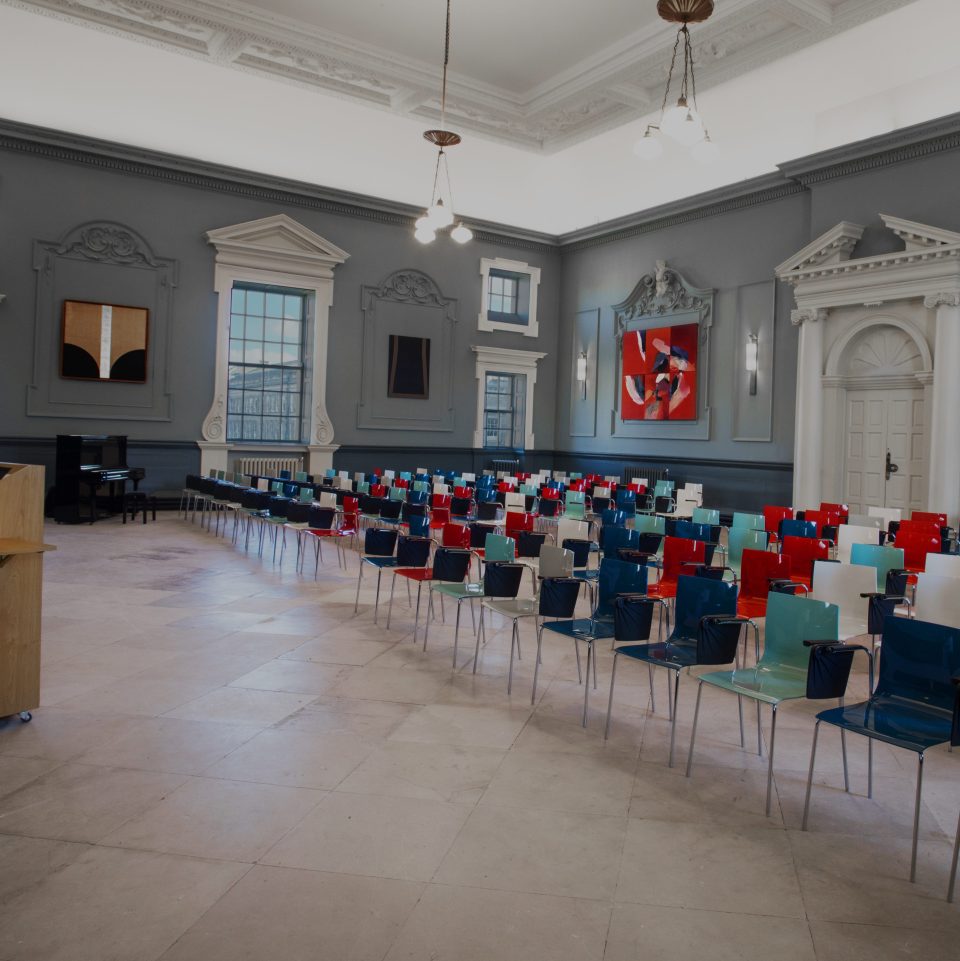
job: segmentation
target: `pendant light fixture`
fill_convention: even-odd
[[[446,93],[450,43],[451,0],[447,0],[441,103],[440,128],[424,131],[423,138],[437,146],[438,150],[430,204],[423,216],[416,221],[414,237],[421,243],[428,244],[435,239],[437,231],[447,228],[455,221],[446,149],[462,142],[460,135],[445,128]],[[459,244],[465,244],[473,238],[473,232],[461,222],[457,222],[450,232],[450,237]]]
[[[699,161],[708,162],[713,159],[717,149],[704,125],[697,108],[694,62],[688,24],[703,22],[710,17],[714,9],[714,0],[658,0],[657,13],[667,22],[680,24],[673,50],[658,124],[648,124],[643,136],[633,150],[643,159],[655,159],[663,153],[662,134],[691,149],[692,156]],[[671,89],[676,61],[682,43],[683,50],[683,72],[676,102],[671,102]]]

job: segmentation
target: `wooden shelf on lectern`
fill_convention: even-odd
[[[40,677],[40,643],[43,552],[55,548],[43,543],[44,467],[36,465],[0,463],[0,717],[32,710],[39,705]]]

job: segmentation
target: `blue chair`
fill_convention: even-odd
[[[615,508],[609,508],[601,511],[601,525],[604,527],[625,527],[626,521],[626,516],[625,512]]]
[[[674,523],[674,537],[700,541],[705,543],[705,564],[712,565],[713,555],[718,545],[719,530],[714,531],[712,525],[699,523],[688,520],[678,520]]]
[[[780,522],[778,534],[782,543],[784,537],[791,536],[807,538],[817,538],[817,527],[816,522],[786,518]]]
[[[631,518],[635,516],[637,511],[636,496],[636,492],[624,487],[619,487],[616,492],[616,497],[615,501],[617,510],[622,511],[627,518]]]
[[[805,698],[807,694],[807,677],[810,654],[804,642],[808,640],[839,641],[839,607],[822,602],[786,594],[770,593],[766,614],[764,652],[754,667],[745,667],[729,672],[706,673],[700,676],[686,774],[689,778],[691,773],[700,702],[704,684],[754,700],[757,705],[758,733],[758,753],[762,754],[760,723],[760,704],[771,704],[772,720],[768,765],[766,816],[770,815],[777,712],[779,705],[786,700]]]
[[[597,576],[598,594],[597,602],[590,618],[562,620],[544,625],[544,629],[578,641],[583,641],[587,646],[587,657],[582,725],[586,728],[587,720],[591,663],[593,667],[593,680],[596,687],[596,660],[593,642],[614,637],[614,604],[618,596],[629,594],[645,595],[647,590],[647,568],[641,565],[605,557],[601,561]]]
[[[960,629],[906,618],[888,617],[884,624],[878,683],[867,701],[820,712],[816,719],[802,826],[806,831],[819,728],[823,722],[866,737],[871,748],[874,740],[918,753],[918,765],[910,880],[915,881],[924,756],[927,749],[943,743],[960,740],[960,704],[954,684],[960,679]],[[868,770],[872,780],[872,751]]]
[[[384,567],[398,567],[394,553],[399,535],[398,530],[372,527],[366,530],[363,549],[360,559],[354,614],[358,612],[360,588],[365,564],[369,564],[377,569],[377,591],[374,612],[374,623],[376,623],[381,576]],[[401,565],[405,566],[422,566],[420,565]]]
[[[416,537],[430,537],[430,519],[428,515],[411,515],[408,519],[409,535]]]
[[[612,712],[614,685],[619,658],[623,656],[647,663],[650,681],[651,709],[655,710],[652,666],[663,666],[675,672],[672,696],[668,688],[668,708],[672,724],[668,765],[673,768],[680,672],[690,666],[728,664],[736,660],[741,629],[746,620],[736,616],[737,590],[735,584],[698,577],[681,576],[678,580],[673,631],[665,642],[650,644],[626,644],[615,649],[604,738],[608,737]],[[615,636],[617,641],[648,638],[654,603],[664,605],[663,601],[653,598],[621,598],[616,601]],[[637,615],[645,622],[646,631],[636,631]],[[741,741],[743,737],[742,711],[741,707]]]
[[[629,530],[624,527],[605,526],[601,528],[600,541],[600,550],[604,556],[616,557],[619,548],[639,549],[639,532],[635,530]]]

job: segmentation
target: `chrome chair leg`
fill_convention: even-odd
[[[655,713],[656,709],[655,698],[655,687],[653,677],[652,665],[648,663],[648,678],[650,694],[651,708],[651,712]]]
[[[766,807],[766,816],[769,817],[771,808],[775,739],[777,712],[777,706],[775,703],[772,707],[771,742],[768,753],[768,773],[767,784]]]
[[[388,607],[388,614],[385,629],[389,630],[390,626],[396,581],[396,574],[394,574],[391,585],[390,595]]]
[[[593,641],[587,640],[587,655],[586,674],[584,686],[584,702],[582,722],[582,727],[587,728],[588,704],[590,685],[589,681],[591,664],[594,660]],[[595,663],[594,664],[594,684],[596,684]]]
[[[842,727],[840,731],[841,739],[841,746],[844,782],[845,792],[849,794],[850,788],[846,738],[845,731]],[[838,698],[839,707],[843,708],[844,704],[844,698]]]
[[[573,641],[575,649],[576,658],[578,673],[578,684],[583,682],[583,677],[581,667],[581,658],[579,650],[579,643],[574,636]]]
[[[912,845],[910,883],[915,882],[918,847],[918,838],[922,788],[924,755],[921,751],[918,756],[918,765],[916,799],[914,816]]]
[[[759,701],[756,701],[757,721],[757,732],[758,756],[762,757],[762,736],[761,713],[761,705]]]
[[[807,829],[811,792],[818,738],[821,721],[818,719],[815,724],[811,753],[805,797],[803,816],[801,830],[806,831]]]
[[[531,696],[531,705],[534,706],[536,702],[536,692],[539,668],[541,661],[542,638],[543,626],[541,623],[537,630],[537,654],[535,662],[535,666]],[[579,669],[579,651],[578,653],[578,671]]]
[[[430,624],[433,614],[433,594],[432,589],[428,588],[428,606],[426,616],[425,630],[422,651],[426,652]]]
[[[868,741],[868,798],[872,800],[873,794],[873,740],[871,737]]]
[[[958,860],[960,860],[960,817],[958,817],[958,824],[956,837],[953,850],[951,869],[949,880],[947,896],[947,901],[953,903],[958,867]]]
[[[519,648],[519,634],[518,621],[515,617],[513,621],[513,628],[511,636],[511,649],[510,662],[508,676],[508,697],[512,692],[512,677],[514,658],[514,649],[515,645]]]
[[[745,749],[745,733],[744,724],[743,701],[742,696],[738,694],[737,697],[739,721],[740,739],[742,749]]]
[[[680,670],[676,670],[675,674],[672,707],[670,747],[668,763],[668,767],[673,768],[674,764],[675,743],[677,724],[677,704],[679,692]]]
[[[618,663],[618,656],[615,651],[612,665],[610,689],[609,693],[607,714],[604,732],[604,740],[608,740],[611,720],[613,699],[614,688],[616,671]]]
[[[673,721],[674,719],[674,709],[671,697],[669,674],[667,674],[667,685],[668,707],[668,720]]]
[[[695,739],[697,729],[699,710],[702,692],[702,680],[698,684],[698,688],[693,722],[691,734],[691,738],[688,756],[685,776],[689,778],[691,774]]]
[[[481,603],[479,625],[476,631],[475,656],[474,655],[472,673],[476,674],[478,663],[479,651],[482,637],[484,646],[486,644],[485,631],[485,609]],[[459,613],[459,604],[458,606],[458,615]]]
[[[457,605],[455,623],[455,630],[453,652],[453,669],[456,670],[456,665],[458,645],[458,639],[461,610],[461,604],[458,600]]]
[[[362,577],[363,571],[363,564],[361,560],[358,576],[354,614],[358,613],[359,596]]]

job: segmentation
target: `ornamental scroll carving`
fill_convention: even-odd
[[[117,223],[103,221],[84,224],[71,231],[61,242],[56,251],[57,256],[74,256],[93,261],[130,266],[157,267],[157,260],[145,240],[129,228]]]
[[[387,277],[379,287],[369,291],[370,295],[375,298],[446,308],[450,300],[443,296],[435,282],[428,275],[413,269],[398,270]]]
[[[622,334],[628,323],[641,317],[657,318],[679,313],[698,312],[701,316],[701,323],[705,321],[711,312],[711,299],[706,291],[701,291],[691,287],[678,272],[669,268],[665,261],[657,261],[655,273],[644,275],[636,285],[627,299],[614,307],[618,336]]]

